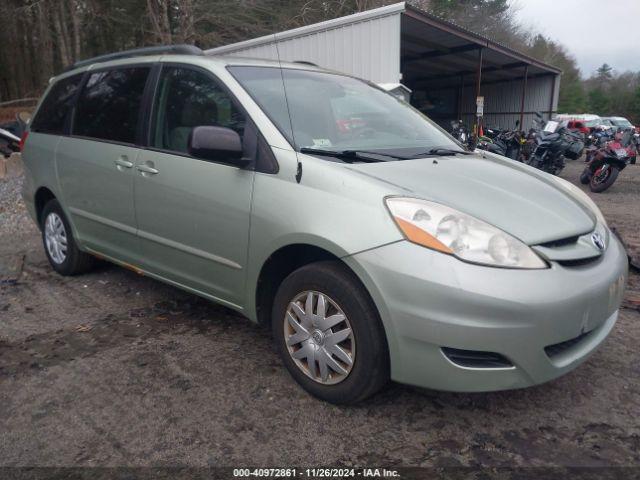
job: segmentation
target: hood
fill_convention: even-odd
[[[348,168],[368,177],[393,185],[397,190],[388,194],[402,195],[426,199],[446,205],[473,216],[497,227],[529,245],[534,245],[581,235],[593,230],[595,226],[595,215],[590,208],[556,178],[518,162],[490,154],[474,154],[445,157],[433,157],[411,160],[351,165]]]

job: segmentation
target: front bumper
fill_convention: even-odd
[[[458,391],[487,391],[526,387],[553,379],[573,369],[582,362],[604,341],[616,322],[628,272],[627,257],[618,240],[611,234],[610,245],[600,258],[582,265],[567,267],[553,261],[549,270],[522,270],[491,268],[465,263],[449,256],[403,241],[353,255],[344,259],[362,279],[378,306],[386,332],[390,350],[392,379],[404,383],[441,390]],[[500,353],[514,365],[508,368],[467,368],[454,363],[443,354],[442,347]],[[551,357],[544,351],[546,347],[577,338],[581,338]]]

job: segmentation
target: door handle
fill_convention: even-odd
[[[129,169],[133,167],[133,162],[129,161],[127,156],[122,156],[115,160],[116,167],[120,170],[122,170],[125,168]]]
[[[155,169],[152,164],[144,163],[146,164],[140,164],[136,166],[136,169],[144,175],[154,175],[159,173],[159,170]]]

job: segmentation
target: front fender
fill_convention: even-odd
[[[284,248],[295,245],[307,245],[311,247],[315,247],[323,250],[338,258],[343,258],[349,255],[344,248],[325,237],[312,234],[302,233],[290,233],[277,238],[263,245],[257,246],[252,246],[247,271],[245,306],[245,313],[252,321],[257,322],[256,297],[258,285],[258,280],[262,269],[272,255]]]

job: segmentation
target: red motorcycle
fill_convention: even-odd
[[[580,180],[582,184],[589,184],[592,192],[599,193],[604,191],[610,187],[615,181],[620,171],[624,169],[628,164],[635,164],[638,151],[638,137],[630,131],[616,132],[613,140],[609,142],[603,147],[594,152],[590,160],[581,175]]]

